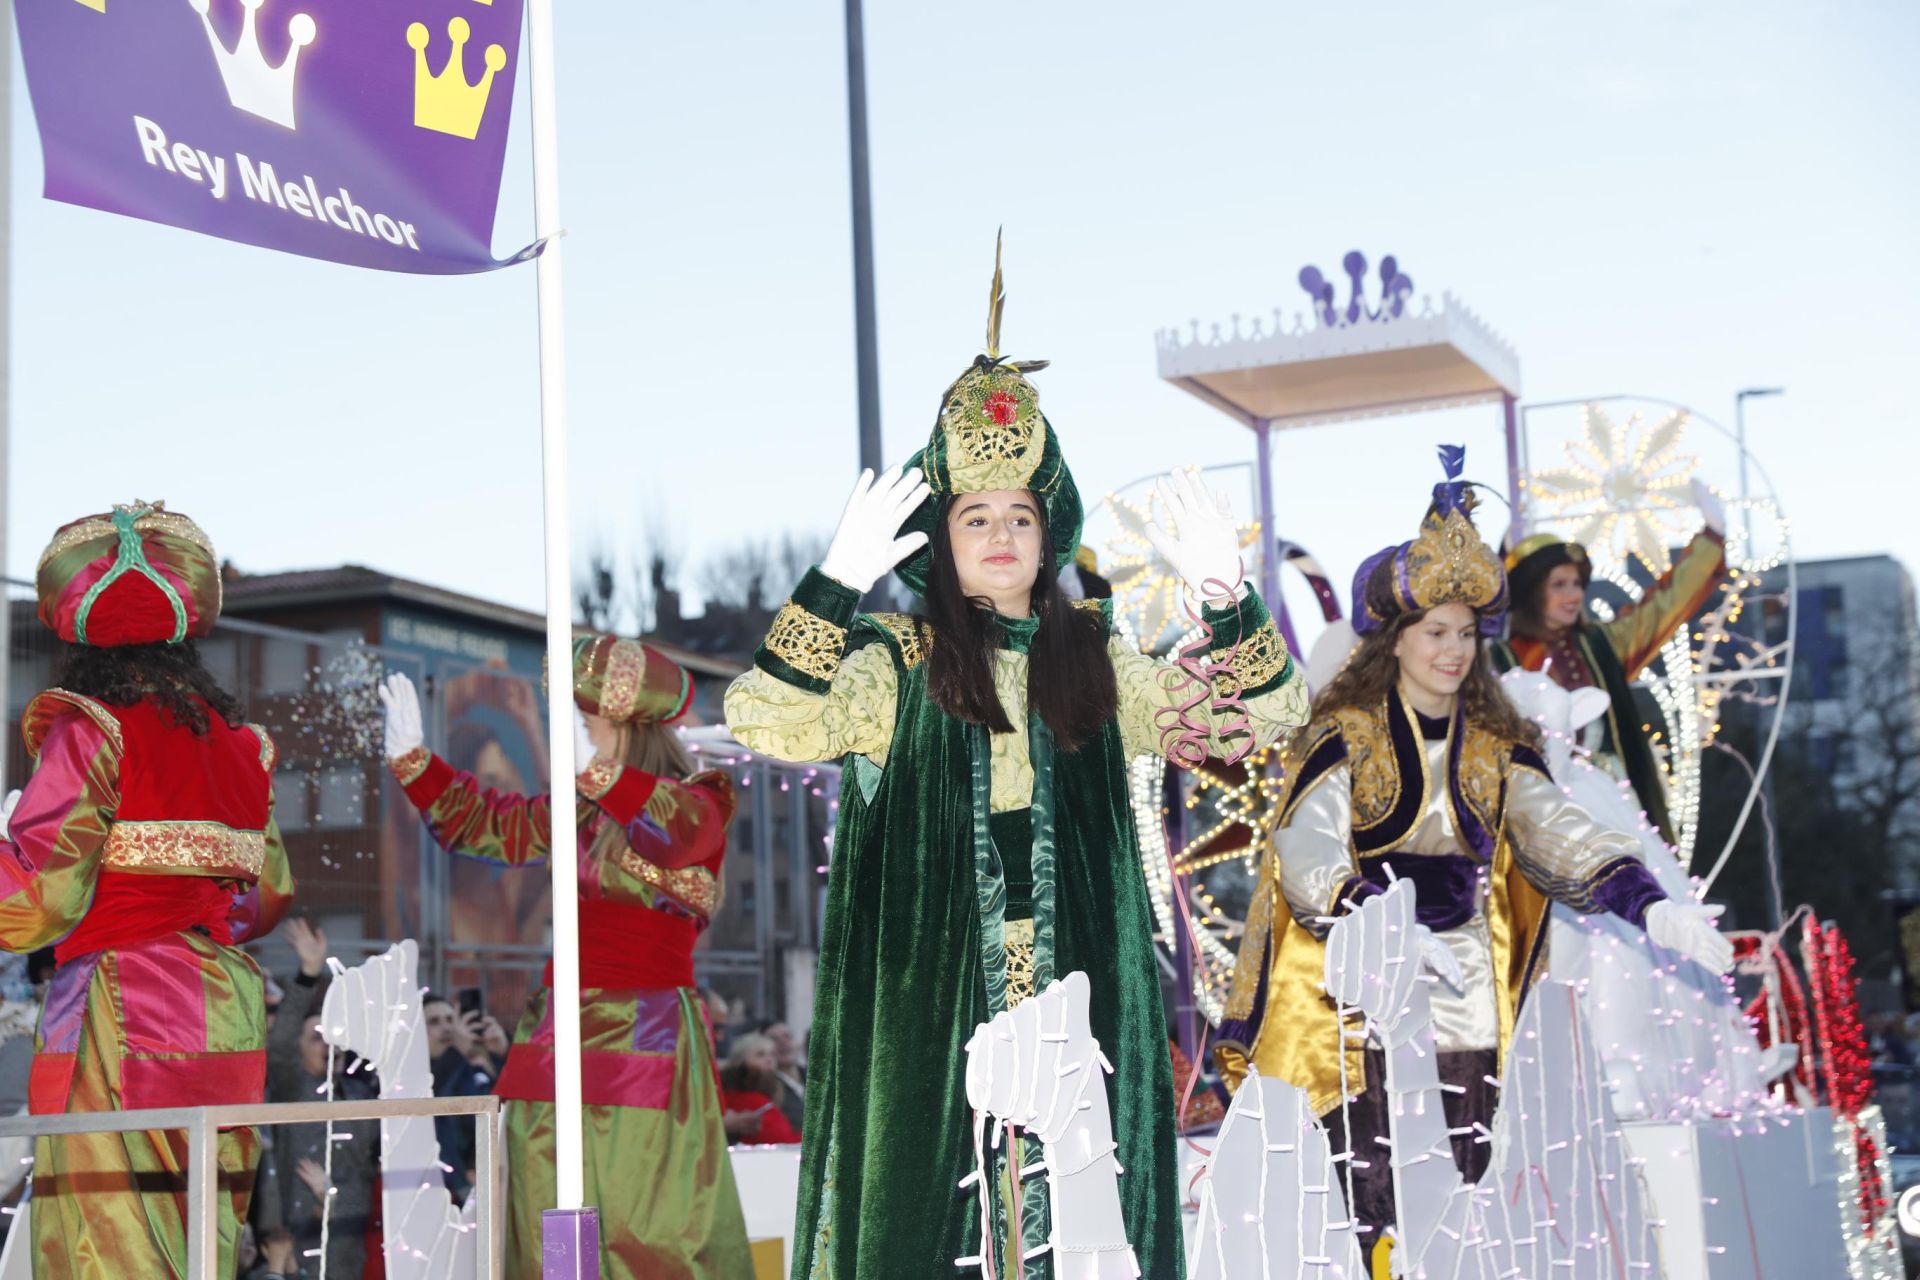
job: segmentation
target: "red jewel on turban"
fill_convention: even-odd
[[[1012,423],[1018,415],[1019,403],[1015,395],[1005,390],[998,390],[987,396],[983,407],[988,416],[998,425],[1006,426]]]

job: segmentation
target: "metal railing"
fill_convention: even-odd
[[[101,1133],[184,1130],[188,1139],[187,1280],[226,1280],[218,1271],[217,1135],[221,1130],[250,1126],[450,1115],[475,1115],[476,1278],[498,1280],[498,1171],[495,1148],[500,1098],[487,1096],[345,1102],[267,1103],[43,1115],[0,1119],[0,1138]]]

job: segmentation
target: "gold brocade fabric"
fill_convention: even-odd
[[[1027,489],[1041,463],[1045,445],[1045,425],[1037,406],[1037,390],[1015,367],[1005,364],[970,368],[955,381],[942,405],[939,430],[944,434],[950,493]]]
[[[871,614],[873,620],[883,626],[892,635],[899,650],[903,664],[909,670],[914,669],[924,661],[932,638],[930,632],[922,629],[911,615],[898,613]]]
[[[388,762],[390,769],[403,787],[410,785],[426,771],[433,757],[431,752],[424,744],[415,747],[399,756],[391,758]]]
[[[1245,638],[1236,649],[1218,649],[1211,653],[1214,662],[1226,662],[1231,654],[1233,670],[1231,674],[1223,672],[1214,677],[1215,694],[1224,697],[1268,683],[1284,670],[1289,657],[1287,648],[1274,623],[1270,620]]]
[[[48,545],[37,562],[36,573],[55,557],[72,548],[91,542],[117,539],[118,531],[110,518],[99,518],[75,523],[61,530]],[[133,523],[136,531],[161,533],[187,541],[213,556],[214,550],[210,539],[191,518],[181,514],[155,509],[140,517]]]
[[[1384,716],[1371,714],[1355,709],[1344,709],[1334,713],[1332,727],[1346,743],[1348,764],[1353,778],[1354,828],[1363,831],[1376,826],[1400,806],[1402,788],[1408,785],[1396,759],[1390,734]],[[1423,770],[1419,780],[1421,791],[1419,811],[1426,809],[1428,778]],[[1299,797],[1290,793],[1287,804],[1295,802]]]
[[[623,869],[696,911],[704,918],[710,919],[717,908],[719,900],[719,885],[715,876],[703,867],[696,866],[674,870],[662,868],[643,858],[622,842],[616,856]]]
[[[646,659],[645,651],[639,644],[615,642],[610,648],[600,697],[601,715],[617,723],[631,718],[638,704],[644,676]]]
[[[622,771],[620,765],[611,759],[597,758],[577,775],[576,790],[581,797],[591,801],[596,801],[605,796],[619,778]]]
[[[779,611],[764,642],[767,651],[802,673],[820,680],[831,680],[839,667],[847,639],[846,630],[818,616],[789,600]]]
[[[1034,928],[1033,919],[1006,920],[1004,927],[1006,962],[1006,1001],[1009,1011],[1034,995],[1036,982]]]
[[[1505,591],[1505,572],[1500,556],[1482,540],[1467,514],[1456,509],[1440,519],[1431,514],[1423,520],[1419,535],[1408,545],[1404,556],[1406,591],[1395,588],[1404,609],[1430,609],[1446,603],[1462,603],[1479,610],[1500,599]]]
[[[265,862],[266,838],[264,832],[237,830],[213,821],[121,821],[113,823],[106,839],[103,860],[109,870],[149,872],[164,869],[190,870],[202,874],[258,880]]]

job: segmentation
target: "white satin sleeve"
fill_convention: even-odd
[[[1317,936],[1325,937],[1336,896],[1356,871],[1350,848],[1352,817],[1351,772],[1344,763],[1327,773],[1297,804],[1288,823],[1274,835],[1281,891],[1295,919]]]
[[[1601,910],[1592,893],[1607,868],[1624,856],[1638,860],[1641,844],[1636,836],[1604,826],[1555,782],[1529,768],[1514,768],[1509,775],[1506,815],[1514,844],[1516,863],[1531,884],[1547,896],[1585,913]]]

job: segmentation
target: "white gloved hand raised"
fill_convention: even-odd
[[[573,706],[573,722],[575,755],[574,764],[576,771],[584,771],[596,757],[597,751],[589,730],[585,714],[576,702]]]
[[[4,802],[0,802],[0,840],[10,839],[10,832],[9,825],[11,816],[21,798],[22,792],[18,789],[14,789],[6,796]]]
[[[1727,527],[1725,506],[1723,501],[1707,482],[1696,476],[1690,482],[1692,502],[1701,512],[1707,528],[1716,534],[1724,536]]]
[[[1716,921],[1726,908],[1717,905],[1709,906],[1694,902],[1663,899],[1649,907],[1645,916],[1645,931],[1654,942],[1699,963],[1713,972],[1723,974],[1731,969],[1733,962],[1733,945],[1717,928]]]
[[[1177,532],[1170,533],[1158,523],[1148,523],[1144,533],[1160,557],[1175,569],[1195,597],[1211,601],[1244,594],[1243,588],[1239,534],[1227,496],[1209,489],[1195,469],[1178,469],[1155,484],[1169,522]]]
[[[1457,958],[1445,941],[1425,925],[1415,925],[1416,949],[1422,964],[1437,975],[1457,994],[1465,994],[1464,977]]]
[[[396,759],[424,744],[423,722],[419,698],[412,682],[406,674],[394,673],[376,688],[385,710],[384,731],[384,753],[388,759]]]
[[[863,470],[850,495],[828,551],[820,566],[823,573],[855,591],[865,593],[886,573],[928,542],[926,534],[918,532],[897,536],[903,522],[931,493],[921,471],[897,466],[875,477],[871,470]]]

